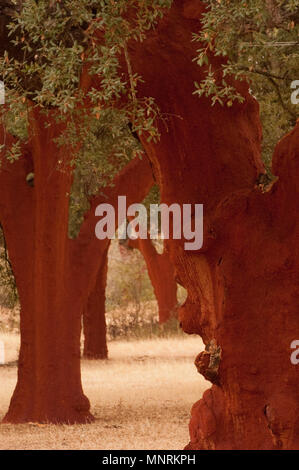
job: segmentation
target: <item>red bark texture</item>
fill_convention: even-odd
[[[186,449],[299,449],[299,403],[297,386],[299,375],[299,368],[290,362],[290,343],[297,337],[299,298],[298,273],[298,220],[296,216],[298,199],[299,126],[279,144],[274,155],[273,172],[280,179],[266,192],[262,192],[257,183],[258,175],[264,171],[260,156],[261,130],[258,105],[250,94],[244,81],[235,85],[246,100],[243,104],[235,104],[231,107],[216,105],[212,108],[210,100],[193,96],[194,82],[203,79],[203,70],[191,61],[196,55],[196,47],[191,41],[191,33],[200,29],[196,5],[200,9],[201,1],[175,1],[173,7],[141,46],[132,43],[129,51],[134,73],[140,73],[145,81],[139,88],[140,96],[153,96],[167,122],[160,122],[161,138],[158,144],[150,143],[143,137],[144,147],[152,162],[159,179],[162,203],[199,203],[204,205],[204,247],[199,251],[185,251],[183,241],[170,240],[168,246],[176,271],[177,280],[188,290],[188,298],[178,314],[184,331],[201,335],[206,345],[206,352],[196,359],[197,368],[214,384],[193,407],[190,428],[191,440]],[[221,69],[219,59],[210,57],[214,67]]]
[[[21,303],[20,327],[21,331],[21,343],[17,384],[4,422],[18,423],[23,422],[82,423],[92,420],[89,401],[83,394],[80,371],[80,348],[81,316],[89,295],[94,286],[102,258],[101,252],[106,250],[105,244],[96,239],[95,232],[96,221],[95,207],[103,201],[103,195],[92,198],[90,211],[86,215],[77,240],[68,239],[68,217],[69,197],[72,181],[72,171],[66,160],[73,157],[71,150],[57,147],[53,140],[62,130],[53,119],[51,127],[45,127],[45,117],[36,109],[31,112],[29,129],[30,135],[28,147],[18,161],[12,164],[1,155],[0,188],[0,220],[4,230],[9,255],[15,275]],[[127,165],[114,180],[114,195],[120,187],[125,191],[131,187],[131,203],[144,198],[152,184],[152,170],[147,160],[136,158]],[[12,139],[1,129],[0,142],[8,144]],[[27,185],[26,176],[34,171],[34,187]],[[63,169],[59,168],[59,159],[64,162]]]
[[[135,240],[128,240],[128,247],[138,249],[143,256],[147,266],[148,274],[152,284],[158,305],[159,313],[159,323],[161,324],[165,323],[172,318],[177,316],[177,284],[174,277],[174,268],[170,260],[169,255],[165,249],[163,253],[159,254],[153,244],[150,238],[144,239],[139,238]]]

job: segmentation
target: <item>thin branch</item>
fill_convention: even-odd
[[[238,67],[238,70],[241,71],[258,74],[266,77],[268,80],[272,85],[275,90],[282,107],[291,117],[294,122],[295,123],[296,123],[297,117],[296,113],[293,112],[287,105],[284,101],[281,94],[279,86],[276,82],[275,79],[280,80],[285,80],[287,72],[286,72],[285,76],[278,76],[269,72],[264,71],[257,69],[250,70],[248,67]]]
[[[254,73],[265,76],[265,77],[280,80],[285,80],[287,72],[286,73],[284,76],[280,76],[258,69],[252,69],[252,70],[248,67],[237,67],[239,71],[246,71],[244,72]]]
[[[281,93],[278,85],[272,77],[268,76],[267,78],[273,86],[276,91],[278,97],[281,104],[283,108],[291,117],[294,122],[295,125],[297,118],[296,112],[295,114],[290,108],[289,110],[289,108],[284,101],[281,95]]]
[[[129,76],[131,92],[133,103],[136,107],[137,104],[137,100],[136,91],[134,84],[134,79],[131,62],[129,56],[126,42],[124,45],[124,54],[127,66]]]

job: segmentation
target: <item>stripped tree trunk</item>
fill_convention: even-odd
[[[68,237],[68,206],[72,180],[72,170],[62,152],[66,149],[57,148],[53,140],[61,131],[53,119],[50,127],[45,127],[45,117],[36,109],[31,112],[29,145],[19,160],[12,165],[1,155],[0,188],[0,220],[3,228],[20,298],[21,308],[20,328],[22,332],[17,384],[4,422],[17,423],[22,422],[83,423],[92,420],[89,401],[83,394],[80,371],[80,340],[82,312],[96,279],[105,246],[95,237],[95,208],[102,200],[102,196],[95,196],[91,201],[91,207],[85,218],[78,238],[72,241]],[[131,192],[133,200],[145,197],[152,184],[152,170],[147,160],[136,158],[114,179],[114,187],[126,190],[133,185],[135,190]],[[8,144],[12,139],[1,129],[0,141]],[[34,187],[27,185],[26,176],[34,172]],[[72,149],[67,149],[68,159],[72,159]],[[64,162],[63,170],[57,165],[60,160]]]
[[[13,165],[2,160],[1,181],[1,219],[20,297],[21,309],[21,343],[17,385],[4,421],[11,422],[37,421],[42,422],[85,422],[92,419],[89,409],[89,402],[82,392],[80,372],[80,309],[72,306],[72,286],[69,281],[71,273],[69,240],[67,236],[68,224],[68,196],[72,184],[71,171],[67,162],[65,171],[58,171],[58,161],[61,156],[53,141],[57,129],[53,126],[45,130],[43,116],[36,111],[31,116],[30,128],[31,136],[31,147],[29,152]],[[30,172],[34,172],[34,188],[27,184],[26,177]]]
[[[204,204],[204,247],[198,251],[185,251],[183,241],[170,240],[168,246],[178,279],[188,292],[188,297],[179,314],[183,330],[201,335],[207,350],[196,359],[197,368],[213,385],[192,409],[189,449],[297,449],[299,445],[299,402],[297,386],[299,375],[299,368],[290,362],[290,342],[297,338],[299,301],[298,270],[298,219],[295,215],[298,203],[298,153],[299,127],[279,144],[274,159],[273,172],[280,178],[269,191],[263,192],[257,183],[259,174],[264,172],[260,156],[261,129],[258,106],[244,82],[235,84],[245,99],[244,104],[235,104],[231,107],[216,105],[212,108],[210,100],[193,96],[194,82],[204,78],[203,70],[191,61],[196,55],[191,33],[200,29],[201,1],[176,1],[170,12],[141,46],[133,43],[128,50],[134,73],[140,73],[145,81],[139,88],[139,96],[153,96],[163,116],[168,116],[167,124],[168,132],[164,132],[164,123],[159,123],[162,138],[158,144],[150,143],[143,137],[143,144],[159,177],[162,203]],[[221,70],[220,59],[211,57],[213,68]]]

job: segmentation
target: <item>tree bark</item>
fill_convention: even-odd
[[[68,255],[68,196],[72,184],[71,172],[67,161],[65,171],[58,171],[58,161],[61,156],[53,141],[57,131],[62,130],[52,125],[49,129],[44,128],[45,118],[36,110],[31,113],[30,123],[31,141],[31,150],[13,165],[3,160],[1,175],[1,219],[20,297],[21,309],[21,343],[17,385],[4,421],[13,423],[33,421],[44,422],[64,422],[69,423],[89,421],[93,418],[89,412],[89,401],[83,394],[80,372],[80,312],[71,305],[72,290],[69,281],[71,270]],[[34,172],[34,189],[27,184],[26,178],[29,172]]]
[[[176,1],[170,12],[141,46],[132,43],[129,50],[133,71],[142,75],[144,82],[139,88],[140,96],[154,96],[162,115],[167,116],[168,132],[164,132],[164,123],[160,122],[161,140],[156,144],[147,142],[145,135],[141,140],[158,174],[162,203],[204,204],[204,247],[198,251],[184,251],[184,240],[170,240],[168,246],[178,281],[188,290],[188,296],[178,315],[185,332],[202,335],[207,350],[196,359],[197,368],[213,385],[192,409],[189,449],[299,449],[299,404],[297,386],[299,369],[290,362],[290,342],[295,339],[298,324],[297,315],[299,305],[298,278],[298,222],[295,216],[298,199],[298,128],[279,144],[274,159],[274,173],[280,178],[268,192],[262,192],[258,184],[258,175],[264,171],[260,156],[261,130],[258,105],[250,94],[244,82],[234,83],[245,99],[244,104],[235,104],[231,107],[216,105],[212,107],[209,99],[193,96],[194,82],[204,78],[204,70],[191,61],[196,55],[191,33],[199,29],[200,1]],[[220,58],[211,57],[212,67],[221,71]]]
[[[51,127],[45,127],[45,116],[35,108],[30,115],[30,138],[21,158],[12,165],[1,155],[0,188],[0,216],[21,302],[21,342],[17,384],[4,421],[14,423],[27,422],[84,423],[92,420],[89,401],[83,393],[80,370],[80,340],[82,312],[95,281],[101,260],[107,244],[98,242],[95,235],[95,207],[102,201],[103,195],[92,198],[90,211],[87,213],[77,240],[68,239],[68,206],[72,180],[72,170],[69,164],[72,158],[72,150],[57,148],[53,140],[62,130],[50,115]],[[136,158],[127,165],[114,180],[114,187],[119,188],[134,184],[133,199],[145,197],[152,184],[152,170],[147,160]],[[12,138],[1,128],[1,141],[8,145]],[[26,183],[26,176],[34,171],[34,188]],[[58,164],[60,160],[65,163],[62,169]]]
[[[299,449],[298,392],[297,388],[299,368],[291,362],[291,343],[297,338],[298,322],[297,315],[299,304],[298,272],[299,268],[298,246],[299,226],[295,215],[298,203],[299,143],[299,124],[296,129],[282,140],[278,145],[273,158],[273,172],[280,178],[269,191],[262,193],[256,188],[220,203],[212,223],[217,236],[204,255],[213,277],[215,303],[218,302],[218,312],[215,308],[214,326],[212,320],[204,326],[203,333],[208,339],[213,338],[220,351],[215,348],[200,354],[196,361],[200,371],[208,378],[215,353],[219,357],[214,384],[204,395],[203,399],[194,405],[190,427],[191,439],[188,449]],[[194,320],[194,314],[189,314],[187,304],[183,316],[186,323]],[[203,364],[205,354],[210,358],[207,364]],[[199,324],[195,331],[204,325],[201,318]]]

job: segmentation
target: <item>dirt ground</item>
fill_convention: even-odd
[[[189,442],[188,424],[192,404],[200,398],[209,385],[197,372],[193,362],[195,357],[203,348],[200,337],[185,337],[124,342],[113,342],[109,345],[110,357],[109,361],[82,361],[82,375],[84,390],[91,402],[92,410],[96,420],[93,424],[69,426],[65,425],[60,426],[31,424],[21,425],[0,425],[0,449],[101,449],[105,450],[126,449],[170,450],[183,448]],[[17,367],[13,362],[17,358],[18,340],[16,336],[0,334],[0,340],[5,342],[6,359],[11,365],[0,366],[0,419],[5,414],[16,382]]]

